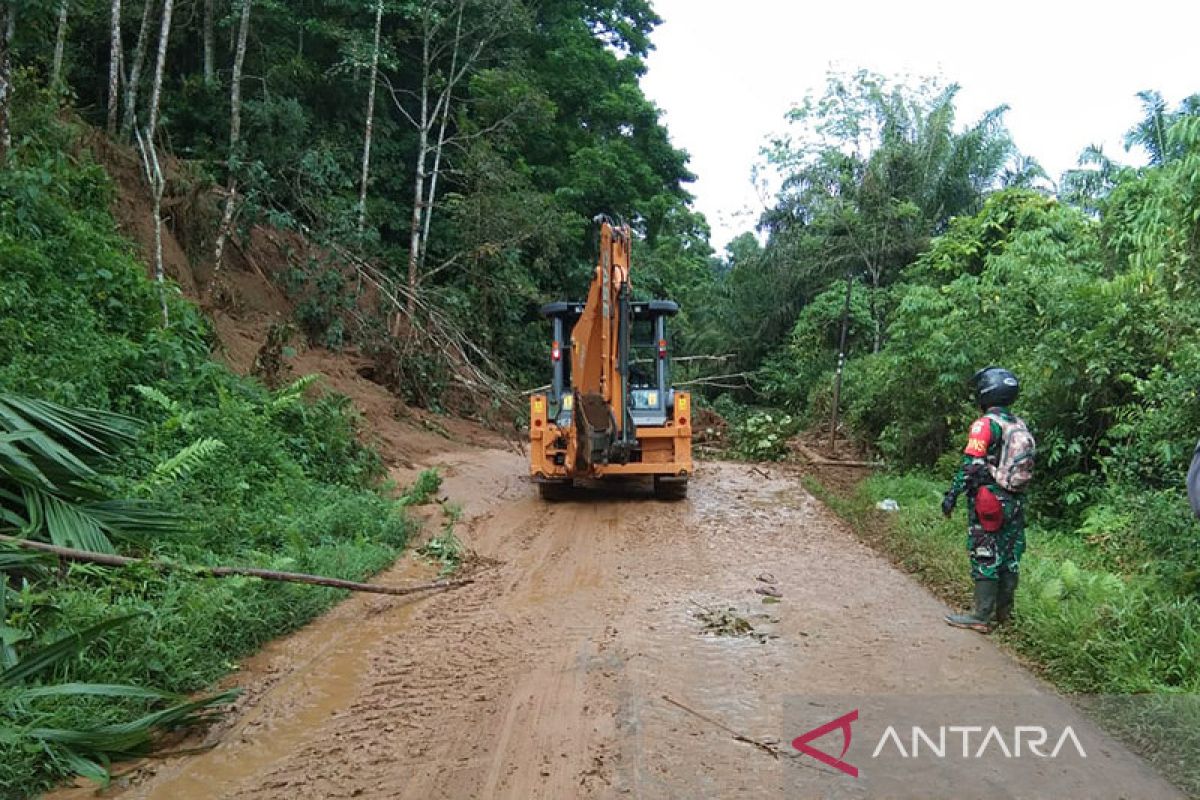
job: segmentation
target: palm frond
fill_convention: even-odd
[[[141,753],[149,743],[151,734],[155,729],[184,725],[195,724],[204,720],[208,712],[216,706],[228,703],[237,696],[238,690],[230,690],[196,700],[176,704],[127,722],[104,725],[88,730],[72,730],[41,728],[28,729],[25,733],[29,738],[67,746],[79,750],[116,755],[135,755]]]
[[[110,499],[100,487],[98,469],[117,449],[134,441],[141,423],[127,416],[89,409],[74,409],[22,396],[0,393],[0,526],[7,530],[19,530],[23,536],[47,539],[57,545],[103,552],[114,552],[109,535],[121,537],[170,531],[177,520],[171,515],[144,502]]]
[[[167,535],[177,531],[180,524],[180,515],[166,509],[160,505],[146,501],[131,499],[119,499],[87,503],[80,506],[81,511],[95,519],[105,531],[119,538],[130,538],[141,535]]]
[[[0,690],[14,688],[36,675],[64,660],[79,654],[85,647],[108,631],[132,620],[137,615],[125,615],[103,621],[84,630],[70,634],[49,645],[39,647],[31,653],[27,653],[16,665],[0,672]]]
[[[20,690],[14,695],[18,702],[50,697],[79,696],[114,697],[153,700],[165,700],[179,697],[170,693],[133,686],[116,684],[72,683],[64,683],[32,687]]]
[[[29,515],[29,527],[23,532],[30,536],[43,528],[47,532],[52,543],[61,547],[68,547],[106,553],[115,553],[114,548],[96,518],[86,513],[77,505],[66,502],[58,496],[33,488],[24,488],[23,494]]]

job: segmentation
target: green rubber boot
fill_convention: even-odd
[[[1000,624],[1007,623],[1011,618],[1014,605],[1015,592],[1019,583],[1019,573],[1004,572],[1000,575],[996,608],[996,622]]]
[[[969,614],[950,614],[945,617],[945,621],[952,626],[974,630],[981,633],[989,633],[994,629],[996,622],[996,612],[999,584],[999,580],[977,580],[975,584],[974,599],[974,612]]]

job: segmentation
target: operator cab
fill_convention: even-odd
[[[632,321],[630,336],[627,390],[628,409],[635,425],[654,427],[665,426],[675,399],[670,384],[666,319],[678,314],[679,306],[671,300],[633,301],[630,305]],[[566,427],[572,422],[572,395],[570,345],[571,332],[584,311],[584,304],[576,302],[555,302],[543,306],[539,312],[552,323],[551,361],[553,372],[551,385],[547,395],[550,417],[560,427]]]

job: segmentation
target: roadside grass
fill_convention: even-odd
[[[58,118],[48,101],[42,122],[30,125],[0,180],[0,212],[0,232],[0,390],[69,405],[121,412],[144,423],[135,441],[110,455],[101,486],[109,497],[144,500],[175,513],[179,521],[170,534],[133,534],[114,543],[123,554],[184,564],[252,566],[362,580],[394,562],[415,528],[405,509],[429,501],[441,483],[436,472],[423,473],[414,487],[400,497],[383,480],[382,458],[361,442],[362,421],[346,398],[318,388],[310,375],[276,392],[213,361],[211,326],[174,286],[153,284],[111,217],[112,182],[79,145],[78,131]],[[118,570],[76,564],[56,570],[10,569],[0,581],[0,642],[19,658],[98,623],[129,614],[136,616],[37,676],[37,688],[81,683],[128,684],[182,695],[202,690],[267,641],[307,623],[346,594],[338,590],[237,578],[208,578],[135,566]],[[150,696],[57,695],[16,704],[5,725],[22,730],[91,730],[160,709]],[[34,796],[78,769],[25,740],[0,737],[0,798]],[[16,533],[11,515],[0,514],[0,532]],[[159,291],[163,292],[171,323],[163,326]],[[34,101],[36,94],[18,93],[21,103]]]
[[[1065,693],[1104,697],[1080,698],[1097,719],[1155,765],[1190,796],[1200,796],[1200,708],[1200,605],[1194,597],[1179,596],[1150,574],[1126,574],[1113,570],[1102,553],[1074,533],[1030,526],[1013,621],[994,636]],[[969,570],[965,545],[965,524],[961,507],[949,521],[939,513],[944,483],[921,474],[877,474],[851,487],[836,491],[813,478],[803,480],[806,487],[852,526],[858,536],[917,578],[953,607],[965,607],[970,601]],[[879,511],[874,505],[887,497],[898,501],[898,512]]]

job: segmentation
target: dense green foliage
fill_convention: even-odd
[[[117,233],[107,209],[111,188],[104,174],[75,145],[78,131],[51,119],[24,116],[45,106],[20,104],[26,139],[0,177],[0,390],[120,412],[142,421],[108,443],[113,449],[65,499],[125,498],[173,513],[169,532],[132,524],[109,531],[124,552],[199,564],[235,563],[361,579],[393,561],[411,529],[399,504],[373,489],[381,473],[380,458],[357,441],[355,418],[345,399],[328,394],[306,401],[299,385],[273,392],[208,360],[207,327],[196,310],[176,296],[169,297],[172,326],[162,328],[157,290]],[[5,580],[3,633],[17,658],[73,632],[129,614],[134,617],[37,676],[49,683],[131,684],[179,694],[202,688],[263,642],[312,618],[339,595],[331,590],[242,579],[220,580],[134,568],[107,570],[74,566],[62,573],[19,571]],[[125,693],[106,697],[65,693],[22,704],[21,725],[82,730],[124,721],[161,703],[162,695]],[[0,739],[0,785],[29,792],[80,765],[37,746]],[[1,471],[0,489],[8,493],[0,530],[30,527],[13,500],[12,472]],[[62,465],[43,460],[45,474],[58,480]]]
[[[341,0],[334,2],[254,0],[242,84],[240,145],[230,155],[230,85],[242,0],[215,0],[215,74],[205,77],[202,47],[206,18],[199,7],[183,6],[175,16],[162,84],[160,144],[193,165],[200,185],[237,178],[241,200],[235,220],[242,230],[257,222],[303,230],[309,237],[343,246],[386,266],[386,271],[469,330],[476,343],[501,358],[514,383],[542,382],[547,343],[536,309],[543,302],[583,295],[594,257],[592,217],[604,213],[629,220],[641,238],[635,282],[643,294],[667,294],[703,314],[698,288],[712,282],[706,223],[689,209],[687,155],[671,145],[656,108],[639,88],[651,31],[659,21],[646,0],[528,2],[524,0]],[[304,300],[302,327],[314,343],[385,348],[382,321],[367,314],[346,315],[355,291],[334,264],[297,264],[291,286]],[[62,82],[92,123],[103,125],[107,107],[109,2],[72,2]],[[23,12],[16,33],[18,60],[48,74],[58,4],[45,1]],[[366,208],[360,223],[359,199],[376,11],[382,13]],[[210,261],[218,211],[210,207],[208,222],[185,237],[194,261]],[[124,2],[122,44],[131,61],[144,3]],[[147,122],[153,59],[147,59],[137,105],[139,126]],[[150,47],[157,47],[157,5],[151,13]],[[414,205],[423,215],[414,233]],[[406,375],[432,375],[414,366]],[[692,336],[685,316],[683,340]]]
[[[988,363],[1010,367],[1023,382],[1015,410],[1027,419],[1039,443],[1029,560],[1014,641],[1066,688],[1096,692],[1196,691],[1200,576],[1197,525],[1183,495],[1184,478],[1200,428],[1200,303],[1196,267],[1200,246],[1200,116],[1196,97],[1172,111],[1152,91],[1142,94],[1147,116],[1128,135],[1150,155],[1147,167],[1123,167],[1090,148],[1054,191],[1028,160],[1013,152],[996,114],[958,134],[951,130],[953,92],[900,90],[880,94],[875,76],[833,77],[824,99],[801,108],[802,147],[785,141],[770,154],[785,176],[777,206],[766,217],[767,241],[739,240],[731,248],[733,304],[761,305],[777,285],[788,289],[762,319],[764,345],[748,355],[762,403],[827,423],[843,318],[847,325],[847,360],[841,410],[852,433],[894,467],[923,475],[869,481],[870,498],[899,498],[901,542],[883,544],[935,583],[966,582],[960,525],[937,521],[937,500],[956,465],[975,408],[968,377]],[[926,150],[938,169],[906,169]],[[963,159],[976,165],[959,173]]]

